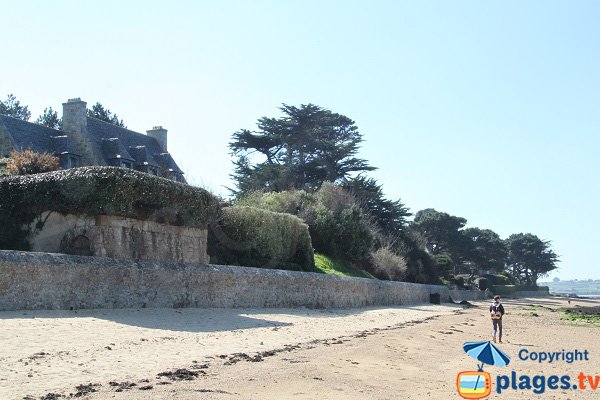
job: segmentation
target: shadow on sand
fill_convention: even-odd
[[[214,332],[261,328],[275,328],[293,325],[293,322],[285,322],[269,319],[266,315],[276,315],[297,317],[322,318],[337,318],[358,315],[374,310],[387,309],[419,311],[425,313],[435,313],[434,310],[423,309],[427,304],[421,305],[380,307],[371,307],[356,309],[308,309],[304,308],[292,309],[280,309],[276,308],[256,309],[183,308],[179,309],[113,309],[67,310],[38,310],[8,311],[0,312],[0,325],[2,320],[15,319],[25,320],[66,318],[71,319],[76,323],[78,319],[85,318],[100,319],[120,324],[150,329],[197,333],[202,332]],[[460,309],[461,305],[443,304],[449,308]]]

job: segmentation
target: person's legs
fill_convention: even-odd
[[[492,334],[493,342],[496,342],[496,337],[498,324],[498,320],[492,320],[493,325]]]
[[[498,326],[499,342],[502,343],[502,320],[500,319],[501,320],[497,320]]]

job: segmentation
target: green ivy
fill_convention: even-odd
[[[114,167],[83,167],[40,174],[0,177],[0,248],[9,249],[27,249],[27,237],[30,232],[24,228],[33,222],[45,211],[54,211],[64,214],[91,215],[112,215],[189,227],[206,228],[211,220],[218,219],[220,211],[218,199],[205,190],[133,170]]]

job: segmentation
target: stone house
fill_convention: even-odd
[[[154,127],[143,134],[87,116],[87,103],[76,97],[63,104],[62,130],[57,130],[0,114],[0,159],[8,157],[13,150],[21,151],[29,149],[39,153],[47,152],[60,158],[60,166],[64,169],[82,166],[99,165],[129,168],[155,175],[163,176],[174,181],[186,183],[184,174],[169,153],[167,146],[167,130],[160,126]]]

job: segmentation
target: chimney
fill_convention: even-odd
[[[161,126],[154,126],[153,129],[147,131],[147,135],[156,139],[161,147],[162,151],[166,153],[167,151],[168,153],[167,146],[167,129],[165,129]]]
[[[79,98],[73,98],[75,99],[70,99],[65,103],[63,103],[63,130],[66,132],[78,134],[84,134],[87,127],[87,103]]]

